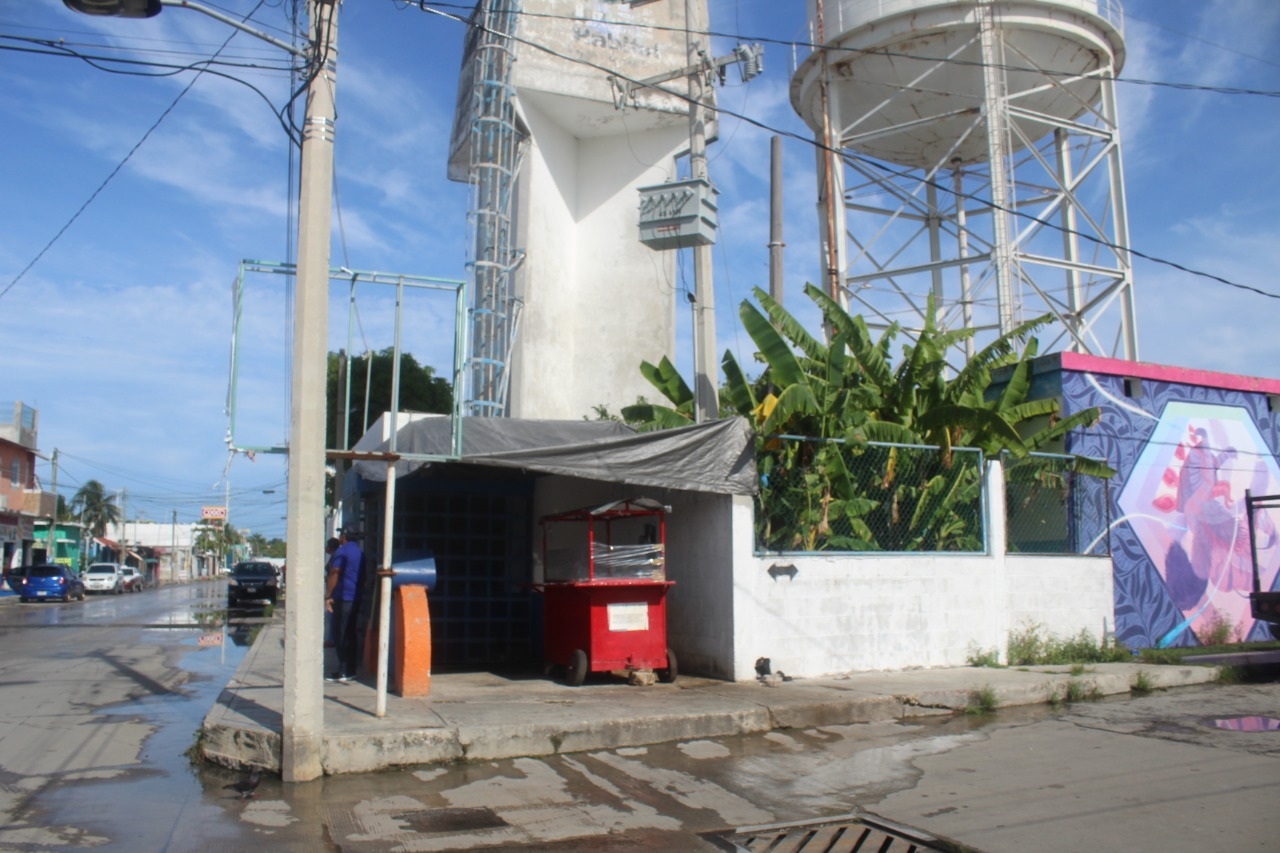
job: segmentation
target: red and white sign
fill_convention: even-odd
[[[227,517],[227,508],[224,506],[206,506],[202,508],[202,519],[207,520],[225,520]]]

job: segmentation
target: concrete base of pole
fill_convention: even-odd
[[[281,745],[282,753],[282,781],[294,783],[313,781],[323,775],[322,751],[323,747],[323,732],[312,729],[302,731],[285,726],[282,735]]]

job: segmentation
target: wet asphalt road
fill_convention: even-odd
[[[221,582],[177,586],[74,604],[0,605],[0,851],[445,850],[712,850],[700,833],[864,810],[986,850],[1273,850],[1270,821],[1280,784],[1280,696],[1275,684],[1182,689],[1143,698],[967,716],[832,727],[539,758],[401,770],[287,786],[266,776],[252,799],[243,800],[224,786],[242,777],[218,766],[193,767],[185,757],[208,710],[242,658],[260,614],[235,614],[226,625]]]

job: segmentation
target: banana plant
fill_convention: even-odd
[[[985,346],[953,376],[946,355],[975,332],[971,329],[940,331],[936,326],[933,298],[928,301],[924,324],[894,364],[893,345],[901,330],[895,323],[874,339],[864,321],[811,284],[804,291],[819,309],[832,334],[826,342],[810,334],[797,319],[759,287],[738,312],[764,370],[753,381],[729,351],[724,354],[722,406],[750,419],[757,430],[761,486],[757,501],[758,542],[770,550],[943,550],[981,547],[981,513],[976,511],[982,473],[969,453],[964,464],[955,464],[955,448],[976,448],[989,455],[1006,452],[1018,459],[1076,428],[1094,423],[1100,415],[1094,408],[1059,419],[1057,400],[1028,400],[1032,361],[1039,351],[1033,333],[1052,319],[1048,315],[1028,321]],[[672,405],[627,407],[623,415],[656,428],[692,422],[693,394],[666,358],[658,365],[642,364],[642,372]],[[1115,473],[1102,462],[1075,457],[1074,470],[1105,477]],[[991,390],[993,371],[1007,368],[1009,377],[998,393]],[[872,443],[938,447],[931,458],[906,448]],[[780,436],[795,436],[827,442],[782,442]]]

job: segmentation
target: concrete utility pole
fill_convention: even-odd
[[[816,0],[815,8],[816,26],[816,41],[821,52],[821,75],[822,149],[818,151],[818,162],[822,183],[821,217],[824,223],[824,290],[831,299],[843,304],[841,283],[842,272],[840,259],[841,231],[837,224],[837,195],[842,195],[837,186],[838,159],[840,146],[833,132],[830,109],[828,54],[825,45],[825,29],[823,0]]]
[[[53,506],[48,534],[46,541],[46,563],[54,563],[56,555],[56,531],[58,510],[57,505],[58,494],[57,489],[58,467],[57,463],[58,451],[55,447],[51,455],[52,474],[51,479],[51,488],[53,495]]]
[[[323,710],[323,600],[326,391],[328,305],[335,122],[335,94],[339,3],[335,0],[309,0],[308,8],[312,45],[309,57],[309,84],[301,151],[297,265],[287,511],[287,562],[291,569],[289,594],[286,598],[286,618],[281,777],[288,782],[308,781],[322,776]]]
[[[715,420],[719,415],[718,393],[716,388],[717,366],[712,244],[693,247],[695,294],[694,314],[695,364],[695,404],[698,421]],[[690,178],[709,181],[706,153],[706,125],[708,113],[704,103],[708,66],[705,61],[706,49],[696,35],[704,34],[708,28],[704,3],[685,0],[685,23],[688,60],[691,69],[688,79],[690,137]],[[695,8],[700,12],[696,17],[692,12]]]
[[[774,135],[771,140],[771,200],[770,211],[771,215],[769,251],[770,266],[769,287],[770,295],[779,305],[783,304],[784,292],[784,264],[783,251],[785,244],[783,237],[783,224],[784,218],[782,137]]]
[[[320,756],[323,728],[322,657],[323,617],[323,532],[325,469],[325,393],[335,100],[338,10],[341,0],[307,0],[311,42],[306,51],[191,0],[63,0],[69,8],[85,14],[131,18],[151,18],[168,6],[198,11],[306,60],[307,106],[301,143],[293,366],[292,371],[287,518],[288,560],[295,568],[286,607],[286,630],[281,777],[286,781],[309,781],[323,774]]]

